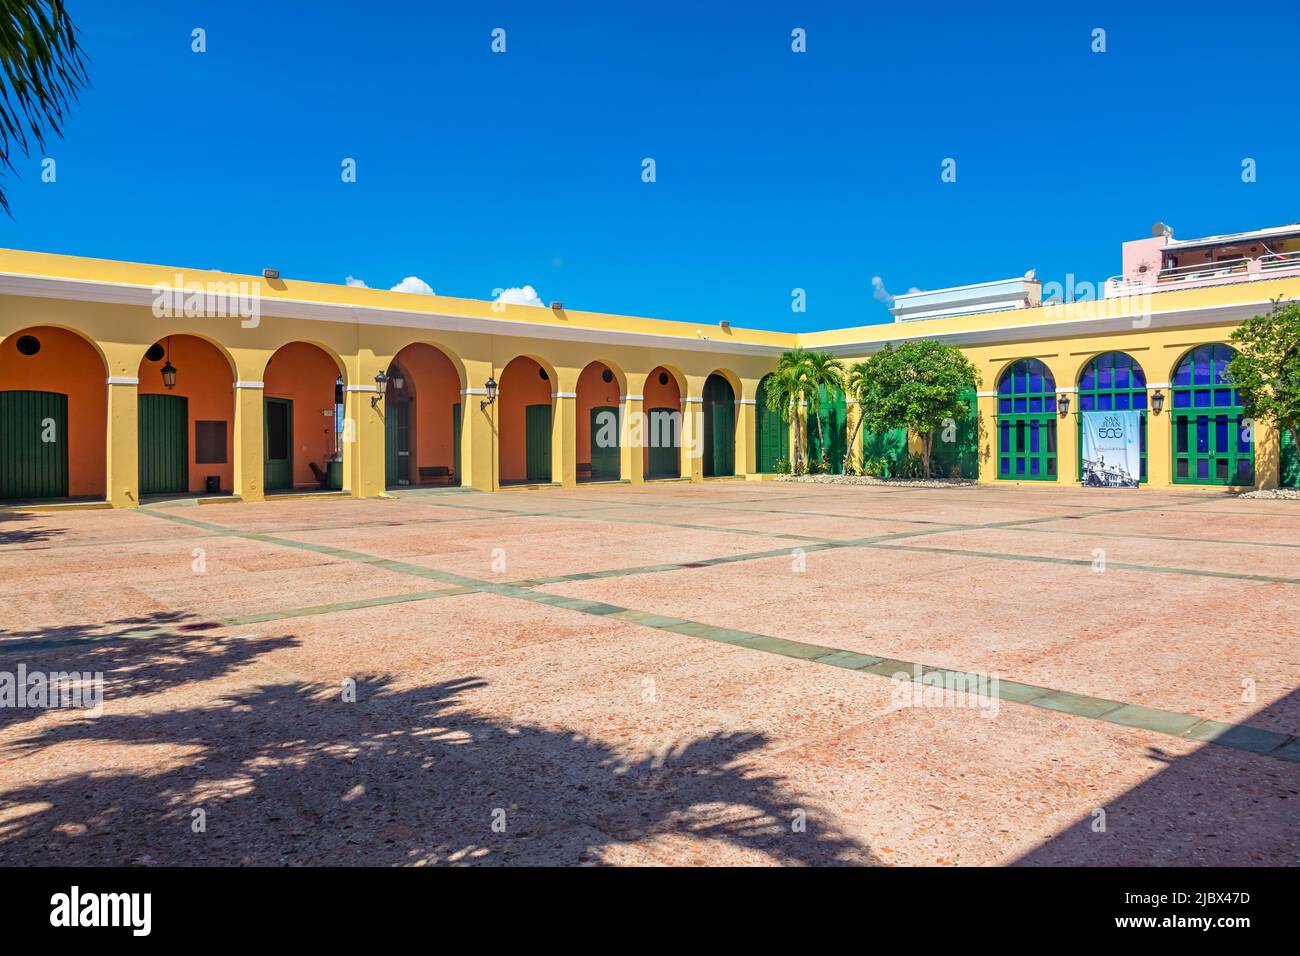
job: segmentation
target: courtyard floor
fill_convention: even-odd
[[[508,492],[412,491],[390,500],[328,499],[203,506],[169,501],[138,510],[0,513],[0,673],[103,672],[103,710],[0,708],[0,864],[1298,864],[1300,848],[1300,507],[1209,493],[982,486],[935,489],[716,481]],[[892,676],[929,672],[942,684],[973,674],[983,695],[933,693]]]

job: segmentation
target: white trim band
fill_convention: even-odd
[[[751,399],[738,399],[734,401],[736,405],[755,405],[755,400]]]
[[[236,381],[232,383],[232,388],[237,389],[265,389],[265,383],[261,381]]]
[[[620,402],[627,401],[643,401],[645,396],[639,394],[620,395]]]
[[[380,393],[381,389],[375,385],[343,385],[344,392],[369,393]]]
[[[577,399],[577,392],[552,392],[552,398],[568,398]]]
[[[1148,391],[1152,389],[1158,389],[1173,388],[1172,384],[1168,382],[1155,382],[1153,383],[1149,383],[1145,386]]]
[[[488,394],[486,389],[474,388],[469,388],[465,389],[461,389],[459,393],[463,396],[472,395],[480,395],[485,396]]]
[[[140,380],[138,377],[116,376],[110,376],[106,378],[106,384],[111,385],[129,385],[138,386]]]
[[[1073,394],[1077,392],[1077,389],[1074,387],[1057,387],[1055,390],[1056,394]]]
[[[997,398],[997,391],[976,391],[977,398]]]
[[[683,403],[703,403],[703,398],[699,397],[687,396],[689,397],[684,397],[679,400]]]

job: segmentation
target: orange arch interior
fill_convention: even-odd
[[[576,459],[578,463],[590,464],[591,458],[590,450],[591,446],[590,423],[592,408],[602,406],[619,408],[620,388],[617,376],[606,365],[594,361],[585,367],[579,377],[576,390]],[[610,381],[605,383],[603,375],[606,370],[610,372]]]
[[[389,395],[405,397],[410,403],[412,466],[408,479],[414,485],[420,482],[418,468],[444,466],[453,470],[455,460],[453,415],[454,407],[461,399],[459,374],[446,355],[433,346],[419,343],[404,347],[393,360],[408,379],[402,393],[395,393],[390,385]],[[455,482],[461,480],[461,475],[454,475]]]
[[[67,394],[68,492],[70,496],[106,497],[107,477],[106,451],[108,402],[105,365],[95,348],[75,333],[53,327],[42,326],[21,330],[0,343],[0,391],[29,390]],[[17,351],[17,340],[24,335],[34,336],[40,343],[40,350],[31,357]]]
[[[643,414],[647,415],[653,409],[667,409],[682,412],[681,395],[675,375],[661,366],[656,368],[647,376],[643,391]],[[647,419],[646,423],[646,433],[643,439],[643,473],[649,473],[649,423]],[[678,453],[680,462],[680,449]]]
[[[498,406],[499,452],[499,475],[501,481],[525,481],[527,476],[526,443],[526,406],[538,404],[551,405],[554,380],[541,378],[541,367],[531,358],[520,356],[512,360],[503,371],[499,388]]]
[[[188,490],[195,492],[204,491],[206,475],[219,475],[221,491],[231,491],[233,487],[234,400],[232,369],[226,357],[212,344],[195,336],[179,334],[161,342],[167,356],[155,362],[143,357],[138,368],[139,394],[170,394],[188,398]],[[197,463],[196,421],[224,421],[226,425],[226,446],[223,463]],[[175,388],[166,389],[160,370],[169,359],[177,371]]]
[[[308,463],[313,462],[323,469],[334,447],[334,407],[335,387],[340,371],[334,359],[322,349],[309,343],[293,342],[281,347],[270,359],[264,375],[264,397],[284,398],[293,401],[293,480],[296,487],[314,488],[319,485]]]

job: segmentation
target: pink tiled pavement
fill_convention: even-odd
[[[0,667],[103,671],[108,690],[104,714],[0,710],[0,866],[25,863],[700,864],[1295,864],[1300,854],[1293,804],[1300,789],[1300,765],[1003,701],[992,718],[970,708],[896,707],[891,680],[503,595],[476,593],[206,630],[212,619],[436,589],[439,581],[284,544],[222,535],[142,513],[78,512],[1,522]],[[902,543],[1067,556],[1100,541],[1116,562],[1144,550],[1143,528],[1176,535],[1284,543],[1268,533],[1293,513],[1220,496],[1088,494],[1012,488],[909,490],[740,482],[364,501],[328,500],[174,509],[174,516],[442,569],[489,581],[699,560],[783,548],[783,557],[544,586],[533,593],[576,596],[780,637],[1019,678],[1048,686],[1292,732],[1298,730],[1295,586],[876,549],[842,548],[798,554],[799,543],[735,530],[847,538],[1028,519],[1061,535],[997,529],[929,534]],[[1152,547],[1153,559],[1172,566],[1263,571],[1287,550],[1243,545]],[[495,575],[482,559],[492,545],[505,549],[508,569]],[[1107,509],[1168,503],[1168,509],[1064,518]],[[153,619],[154,635],[107,638]],[[1098,623],[1119,609],[1129,623],[1117,632]],[[206,833],[191,830],[193,809],[206,810]],[[1087,538],[1079,530],[1115,530],[1126,538]],[[1256,700],[1242,702],[1242,676],[1253,679]],[[709,525],[715,532],[663,527],[662,522]],[[206,572],[192,570],[194,547],[205,550]]]

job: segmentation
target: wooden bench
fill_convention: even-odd
[[[585,463],[579,462],[576,466],[576,478],[588,478],[592,477],[592,467],[590,463]]]
[[[447,466],[425,466],[418,469],[420,484],[433,483],[451,483],[453,479],[451,469]]]

